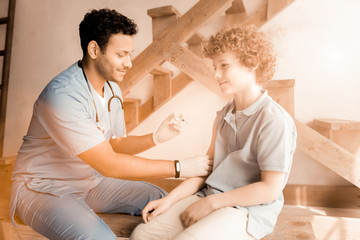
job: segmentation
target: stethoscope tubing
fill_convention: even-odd
[[[112,138],[116,138],[115,132],[114,131],[110,114],[111,110],[111,103],[113,99],[118,99],[120,102],[122,110],[124,110],[124,107],[122,99],[114,93],[113,89],[109,81],[107,80],[106,82],[108,85],[112,93],[112,95],[109,99],[107,108],[109,116],[110,126],[111,130],[113,135]],[[99,130],[104,133],[104,128],[101,124],[99,120],[98,113],[93,94],[91,90],[89,82],[82,66],[81,62],[80,60],[78,64],[81,69],[82,69],[83,75],[87,84],[88,88],[92,98],[95,110],[96,116],[96,125]],[[125,129],[125,123],[123,123],[124,127]],[[126,137],[126,134],[123,136]]]

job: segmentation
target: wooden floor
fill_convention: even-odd
[[[276,227],[274,233],[267,237],[266,240],[285,239],[283,240],[300,239],[332,240],[360,240],[360,209],[329,208],[303,206],[285,205],[279,217],[277,226]],[[311,235],[311,230],[313,233],[313,238]]]
[[[302,240],[306,239],[323,240],[360,240],[360,209],[328,208],[303,206],[285,205],[279,217],[278,223],[273,233],[263,240]],[[119,236],[118,239],[124,240],[128,239],[131,229],[142,220],[138,217],[119,215],[116,218],[103,215],[104,221],[108,223],[115,233]],[[42,240],[47,239],[31,230],[27,225],[21,225],[16,229],[7,221],[0,230],[1,231],[16,231],[11,233],[14,236],[19,240]]]

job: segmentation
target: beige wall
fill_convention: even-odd
[[[316,118],[338,118],[360,120],[360,96],[357,92],[360,87],[360,73],[357,59],[360,54],[360,33],[357,25],[360,21],[360,2],[356,0],[337,1],[333,0],[298,0],[262,28],[273,40],[278,56],[276,79],[295,78],[295,118],[307,123]],[[107,7],[116,9],[138,22],[140,32],[135,38],[135,56],[152,41],[151,28],[151,19],[146,13],[147,9],[171,4],[183,14],[197,1],[193,0],[134,0],[130,1],[120,0],[63,0],[59,1],[39,0],[17,0],[14,39],[9,92],[5,142],[5,155],[13,155],[17,153],[27,129],[32,111],[32,104],[48,81],[57,74],[81,57],[78,33],[78,24],[89,9]],[[175,159],[205,153],[210,139],[211,129],[216,111],[226,103],[195,81],[141,125],[133,130],[132,134],[143,134],[154,130],[167,115],[174,111],[184,113],[190,123],[185,128],[185,132],[176,139],[140,154],[146,157]],[[293,169],[289,181],[293,183],[345,185],[349,183],[300,152],[296,152]],[[144,100],[152,94],[143,90],[151,85],[151,78],[147,78],[133,89],[129,96],[137,96]],[[202,31],[206,36],[217,30],[224,18],[220,17],[213,25],[205,27]],[[260,1],[253,1],[259,5]]]

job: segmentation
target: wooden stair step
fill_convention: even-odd
[[[231,7],[224,12],[227,14],[242,13],[246,13],[246,11],[245,6],[243,1],[245,0],[234,0]]]
[[[170,6],[166,6],[150,9],[148,9],[147,13],[152,19],[152,26],[153,40],[157,39],[164,31],[165,29],[171,25],[176,23],[178,19],[181,15],[173,6],[169,5]]]
[[[231,7],[225,11],[225,16],[226,20],[225,21],[227,25],[238,24],[242,23],[243,22],[247,19],[247,15],[246,10],[244,5],[243,0],[234,0]]]
[[[188,45],[198,45],[202,43],[202,42],[205,38],[202,34],[198,33],[196,34],[195,34],[190,38],[186,41]]]
[[[268,94],[278,103],[293,117],[294,117],[294,90],[295,80],[293,79],[285,79],[283,80],[272,80],[267,83],[268,84],[263,87],[268,90]]]
[[[250,14],[246,12],[246,7],[244,4],[243,0],[234,0],[232,7],[226,11],[226,24],[229,25],[239,24],[244,25],[254,25],[260,27],[279,13],[288,6],[296,0],[273,0],[263,1],[262,5],[258,7],[258,10]]]
[[[131,103],[139,103],[142,101],[140,99],[136,98],[124,98],[124,102]]]
[[[149,73],[153,74],[153,107],[155,111],[158,108],[166,102],[171,98],[172,84],[171,77],[173,73],[172,71],[166,69],[161,67],[158,67],[154,69]]]
[[[275,16],[285,8],[289,5],[295,1],[296,0],[268,0],[267,15],[267,19],[269,20],[273,18]]]
[[[154,98],[152,97],[143,104],[139,107],[139,121],[141,122],[143,121],[154,112]]]
[[[154,68],[150,73],[154,75],[168,75],[172,76],[173,75],[173,71],[170,70],[166,68],[159,66],[158,66]]]
[[[341,119],[325,118],[321,118],[319,119],[314,119],[314,125],[330,130],[360,130],[360,121],[347,120]]]
[[[203,42],[205,38],[202,34],[198,33],[196,33],[189,39],[185,42],[188,44],[188,48],[194,53],[198,56],[202,58],[204,57],[202,51],[202,47],[201,43]]]
[[[181,15],[181,13],[175,8],[171,5],[167,5],[167,6],[158,7],[150,9],[147,10],[147,14],[151,17],[154,18],[167,16],[171,16],[175,15],[180,17]]]
[[[313,128],[318,132],[329,139],[347,150],[355,155],[360,159],[360,122],[358,121],[347,120],[339,119],[313,119]]]
[[[140,99],[134,98],[124,98],[124,104],[125,122],[127,130],[127,131],[131,131],[127,129],[132,129],[139,124],[139,105],[141,101]]]
[[[162,32],[168,27],[177,22],[177,21],[182,15],[178,10],[171,5],[160,7],[150,9],[146,12],[151,18],[152,16],[152,24],[153,40],[154,40],[159,37]],[[193,49],[194,51],[199,52],[199,48],[201,50],[200,42],[205,38],[199,33],[195,33],[190,39],[186,41],[188,43],[189,47]]]
[[[226,25],[255,25],[256,27],[260,27],[267,22],[267,11],[268,7],[267,1],[263,1],[263,5],[259,6],[257,11],[250,14],[246,12],[246,8],[244,5],[243,0],[234,0],[232,8],[228,9],[226,12]]]
[[[153,21],[152,25],[153,29],[153,39],[154,39],[159,36],[159,32],[160,33],[179,19],[182,15],[176,8],[171,5],[167,5],[169,6],[165,6],[149,9],[148,8],[147,14],[151,17]],[[201,39],[202,37],[201,33],[197,33],[193,35],[197,37],[195,38]]]

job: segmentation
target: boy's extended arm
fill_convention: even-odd
[[[276,200],[279,196],[282,190],[286,173],[277,171],[262,171],[261,177],[261,181],[250,184],[219,195],[210,196],[213,207],[216,209],[228,206],[246,206],[257,205],[267,203]]]
[[[282,190],[285,176],[285,172],[269,171],[262,171],[262,177],[261,181],[257,182],[226,192],[219,194],[215,194],[205,197],[189,206],[181,216],[181,218],[186,226],[189,226],[218,209],[225,207],[257,205],[267,203],[276,200]]]

